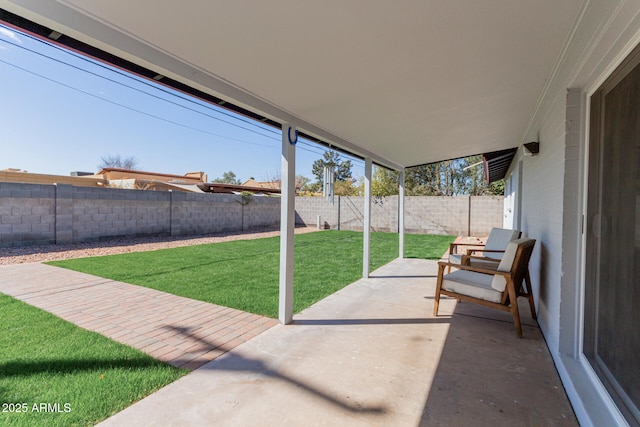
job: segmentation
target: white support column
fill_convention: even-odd
[[[369,278],[370,260],[370,240],[371,218],[371,191],[372,169],[372,158],[365,158],[365,165],[364,188],[364,202],[363,237],[364,242],[363,247],[363,278]]]
[[[405,188],[405,170],[401,169],[399,176],[399,185],[398,208],[398,222],[399,244],[399,258],[402,259],[404,258],[404,236],[404,228]]]
[[[295,216],[295,145],[297,141],[297,130],[287,123],[282,125],[282,162],[281,185],[281,218],[279,296],[279,320],[283,325],[291,322],[293,318],[293,287],[294,265],[294,238]]]

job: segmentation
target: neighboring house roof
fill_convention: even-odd
[[[197,185],[204,183],[208,176],[203,172],[190,172],[184,175],[178,175],[113,168],[104,168],[96,174],[78,176],[74,175],[69,176],[31,173],[17,169],[11,169],[0,170],[0,182],[9,182],[51,185],[56,183],[76,186],[105,187],[109,186],[117,188],[132,189],[150,189],[163,191],[172,190],[201,193],[206,192]]]
[[[258,182],[254,180],[249,180],[241,185],[221,183],[206,183],[207,175],[203,172],[190,172],[183,175],[179,175],[115,168],[104,168],[95,175],[102,177],[110,184],[125,188],[151,189],[158,190],[174,190],[203,193],[216,193],[239,194],[247,191],[256,194],[280,194],[280,187],[279,182]]]
[[[197,184],[207,181],[207,175],[203,172],[189,172],[184,175],[179,175],[162,173],[118,168],[103,168],[94,176],[101,176],[108,180],[133,179],[151,181],[156,181],[168,183],[183,184]]]
[[[131,179],[121,179],[109,180],[107,184],[110,188],[130,189],[141,190],[166,191],[170,191],[174,190],[186,192],[204,193],[204,191],[198,187],[199,184],[192,183],[190,184],[183,184],[171,183],[155,180],[137,179],[133,178]]]
[[[168,187],[166,188],[172,190],[174,189],[182,191],[192,192],[199,193],[205,193],[205,191],[200,188],[199,185],[189,184],[164,184]]]
[[[75,186],[102,187],[106,186],[106,182],[102,177],[92,176],[72,176],[56,175],[32,173],[18,169],[6,169],[4,170],[0,170],[0,182],[6,182],[25,183],[51,185],[56,183],[59,184],[67,184]]]
[[[245,187],[261,188],[270,189],[277,189],[279,193],[280,188],[281,188],[279,180],[275,181],[266,181],[260,182],[253,179],[249,179],[243,183],[242,186]]]
[[[274,188],[254,186],[244,185],[247,184],[238,185],[222,183],[202,183],[197,186],[206,192],[219,193],[231,193],[236,194],[244,192],[250,192],[256,194],[262,194],[269,195],[281,193],[280,188]]]
[[[94,175],[82,176],[71,176],[28,173],[19,169],[12,169],[0,170],[0,182],[12,182],[42,184],[52,184],[57,183],[78,186],[109,187],[128,189],[145,189],[163,191],[173,190],[200,193],[216,193],[239,194],[243,192],[268,195],[281,194],[279,181],[269,182],[258,182],[251,179],[240,185],[221,183],[206,183],[207,175],[203,172],[190,172],[183,175],[178,175],[153,172],[132,170],[117,168],[104,168]]]

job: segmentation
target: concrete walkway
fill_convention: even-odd
[[[0,267],[0,292],[52,313],[83,328],[98,332],[117,341],[139,349],[158,359],[179,367],[195,369],[210,361],[277,324],[276,320],[229,308],[181,297],[147,288],[37,263]]]
[[[436,262],[409,259],[395,261],[376,271],[371,278],[361,280],[328,297],[296,316],[292,325],[277,325],[103,422],[101,426],[247,426],[510,426],[577,426],[576,421],[538,327],[529,317],[526,301],[522,305],[524,338],[518,339],[508,314],[449,299],[441,301],[441,315],[434,319],[432,315]],[[200,345],[205,348],[218,346],[215,340],[199,334]]]

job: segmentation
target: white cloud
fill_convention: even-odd
[[[17,34],[9,29],[0,27],[0,35],[5,36],[5,37],[18,43],[21,43],[21,41]]]

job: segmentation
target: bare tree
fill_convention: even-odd
[[[101,157],[101,162],[98,166],[98,169],[109,168],[117,168],[131,170],[139,170],[140,168],[136,159],[132,156],[127,157],[123,158],[119,155],[105,155]]]
[[[309,190],[308,186],[311,182],[311,179],[305,176],[301,175],[296,175],[295,178],[295,188],[301,191],[305,191]]]
[[[272,170],[265,173],[262,178],[264,182],[278,182],[278,184],[281,180],[281,171],[277,169],[273,170]]]

